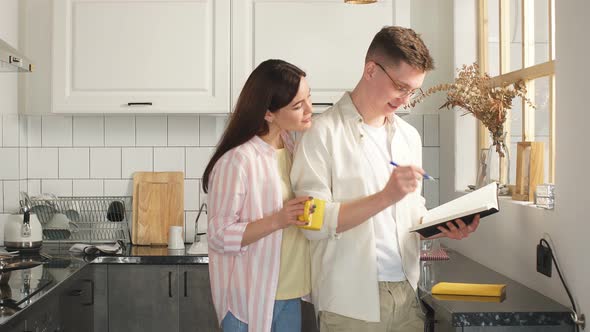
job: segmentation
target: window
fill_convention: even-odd
[[[555,166],[555,111],[554,30],[554,0],[479,0],[478,27],[478,60],[481,70],[490,74],[497,85],[511,83],[523,79],[526,83],[528,96],[536,106],[535,110],[519,98],[514,100],[505,128],[509,134],[506,139],[510,154],[510,165],[504,160],[502,167],[505,181],[509,169],[509,181],[514,184],[516,177],[516,160],[517,142],[531,141],[544,142],[545,182],[554,182]],[[490,142],[486,128],[480,125],[478,139],[479,148],[487,148]]]

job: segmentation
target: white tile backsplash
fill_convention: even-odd
[[[19,115],[18,123],[19,137],[19,147],[24,147],[28,146],[28,128],[27,126],[26,115]]]
[[[439,146],[439,115],[427,114],[424,117],[424,125],[423,146]]]
[[[12,148],[0,148],[0,180],[19,180],[19,164],[20,160],[19,155],[19,148],[16,147]]]
[[[207,203],[207,193],[204,192],[202,186],[202,180],[201,178],[199,185],[199,192],[200,190],[199,199],[199,208],[203,203]]]
[[[73,145],[86,147],[97,146],[104,146],[104,116],[75,116],[73,119]]]
[[[184,181],[184,210],[198,210],[199,206],[199,188],[200,180],[190,180],[188,179]]]
[[[28,177],[28,172],[27,174],[28,168],[28,155],[27,148],[25,147],[20,147],[19,149],[18,147],[19,153],[19,179],[27,179]]]
[[[50,115],[42,117],[42,147],[72,147],[72,116],[65,116]]]
[[[186,168],[185,177],[193,179],[201,178],[204,171],[210,158],[214,151],[214,148],[206,147],[198,147],[196,148],[186,148]]]
[[[185,171],[185,148],[154,148],[154,172],[171,171]]]
[[[185,116],[168,116],[168,146],[199,146],[199,117],[196,115],[189,115]]]
[[[4,181],[0,181],[0,213],[3,212],[4,212],[4,192],[3,194]],[[0,228],[4,228],[1,226],[3,226],[0,222]]]
[[[7,217],[8,219],[9,214],[5,213],[0,213],[0,246],[4,246],[4,224]]]
[[[228,118],[227,116],[200,116],[200,146],[216,146],[224,131],[227,124]]]
[[[423,121],[424,119],[423,115],[419,114],[407,114],[402,116],[402,119],[409,123],[411,125],[416,128],[416,129],[422,138],[424,135],[424,126]]]
[[[74,179],[73,182],[73,196],[102,196],[104,192],[103,184],[103,180],[82,180]]]
[[[41,180],[33,180],[29,179],[27,182],[27,191],[30,197],[31,196],[36,196],[41,194]]]
[[[56,180],[47,179],[45,180],[41,180],[41,187],[42,193],[48,193],[53,194],[57,196],[72,196],[72,180],[64,180],[60,179]]]
[[[97,178],[108,179],[117,179],[121,178],[121,148],[90,148],[90,178],[97,179]]]
[[[26,119],[27,125],[26,123],[27,131],[27,147],[41,147],[42,135],[42,116],[28,116]]]
[[[19,178],[25,184],[30,195],[37,195],[43,192],[53,192],[64,195],[89,196],[114,195],[132,196],[133,187],[132,174],[137,171],[149,171],[180,170],[185,172],[185,240],[192,243],[194,234],[194,220],[201,204],[206,202],[207,195],[201,189],[201,176],[227,123],[227,116],[187,115],[154,116],[142,115],[102,115],[92,116],[26,115],[21,117],[21,126],[16,128],[26,139],[19,139],[17,146],[21,145],[21,164],[28,166],[18,171],[17,177],[12,180],[0,179],[0,211],[5,211],[4,202],[9,201],[8,207],[18,207]],[[424,146],[423,153],[424,169],[435,177],[439,177],[438,114],[411,114],[402,117],[414,126],[423,138]],[[423,189],[429,209],[438,205],[438,183],[425,180]],[[4,142],[4,126],[4,115],[0,120],[0,147]],[[198,224],[206,230],[206,214]],[[6,160],[0,151],[0,160]],[[14,170],[8,172],[13,178]],[[12,198],[4,196],[7,191]],[[84,163],[84,149],[87,153]],[[0,164],[0,175],[3,172]]]
[[[130,147],[135,146],[135,116],[105,116],[104,124],[105,128],[105,146],[125,146]]]
[[[19,179],[19,192],[27,191],[28,183],[27,185],[27,180],[25,180],[21,179],[20,181]],[[20,197],[19,198],[20,200]],[[19,204],[20,206],[20,203]]]
[[[424,196],[426,200],[426,206],[429,210],[430,209],[437,207],[439,204],[439,182],[431,181],[424,181]]]
[[[2,146],[7,147],[19,147],[19,118],[18,114],[3,114],[2,117],[3,118],[2,125]]]
[[[89,148],[59,148],[59,178],[89,178],[90,173]]]
[[[39,179],[58,178],[58,148],[28,148],[28,178]]]
[[[136,146],[167,146],[167,116],[136,116]]]
[[[153,148],[149,147],[143,148],[122,148],[122,178],[133,178],[133,174],[140,171],[145,172],[149,172],[153,171]]]
[[[439,147],[423,147],[423,168],[426,172],[428,174],[433,177],[437,179],[439,178]]]
[[[132,196],[133,192],[133,181],[129,179],[124,179],[120,180],[104,180],[104,196]]]
[[[14,181],[10,180],[11,181],[3,181],[3,203],[4,207],[3,208],[4,212],[10,213],[14,213],[18,212],[20,206],[19,201],[19,197],[20,189],[18,180]]]

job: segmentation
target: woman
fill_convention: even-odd
[[[203,175],[203,190],[208,193],[208,223],[209,267],[213,300],[218,317],[225,332],[244,331],[301,331],[301,315],[300,298],[310,293],[309,243],[296,226],[305,225],[296,218],[303,214],[304,204],[310,197],[293,198],[289,178],[293,143],[287,132],[307,130],[311,125],[311,112],[310,91],[303,70],[282,60],[267,60],[259,65],[250,75],[239,97],[235,110],[219,144]]]

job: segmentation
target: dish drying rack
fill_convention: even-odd
[[[129,221],[132,211],[132,196],[80,196],[64,197],[44,196],[30,197],[31,212],[36,214],[43,228],[43,241],[50,243],[111,243],[119,241],[130,243]],[[52,219],[61,214],[66,215],[68,227],[51,228]]]

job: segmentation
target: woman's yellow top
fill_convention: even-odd
[[[298,227],[292,225],[283,230],[281,249],[279,277],[276,298],[278,300],[283,300],[297,298],[307,295],[311,292],[310,269],[310,253],[309,242]],[[285,148],[276,150],[279,174],[280,176],[284,202],[285,202],[295,197],[291,189],[290,172],[292,164],[292,158],[291,153]]]

